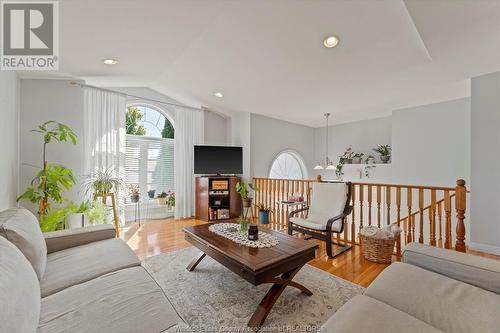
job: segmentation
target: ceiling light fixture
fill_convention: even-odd
[[[119,62],[117,61],[119,60],[110,58],[108,59],[103,59],[103,63],[107,65],[115,65]]]
[[[317,170],[324,170],[324,169],[328,170],[332,170],[336,169],[336,166],[332,163],[334,162],[330,160],[328,156],[328,145],[329,137],[328,139],[329,133],[328,118],[329,118],[331,114],[329,113],[325,113],[324,115],[326,122],[326,128],[325,126],[326,134],[326,139],[325,150],[326,154],[325,159],[325,163],[324,167],[321,163],[319,163],[312,169]]]
[[[213,94],[215,95],[215,96],[219,98],[223,98],[223,94],[221,92],[217,92]]]
[[[337,36],[331,35],[333,36],[329,36],[324,39],[323,44],[326,48],[333,48],[338,45],[339,41],[339,39]]]

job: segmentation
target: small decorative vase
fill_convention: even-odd
[[[270,212],[268,211],[259,211],[259,223],[262,224],[269,224],[269,220]]]
[[[167,198],[165,197],[158,197],[157,200],[158,198],[158,202],[160,206],[166,206]]]
[[[361,157],[355,157],[352,159],[352,163],[355,164],[360,164],[361,162]]]
[[[384,163],[388,163],[388,160],[389,162],[391,156],[382,156],[381,154],[380,158],[383,164]]]
[[[248,239],[253,241],[257,241],[258,239],[258,226],[256,225],[251,225],[249,226],[248,235]]]
[[[139,195],[132,195],[130,198],[132,203],[137,203],[139,200]]]
[[[148,197],[151,199],[153,199],[155,195],[155,190],[149,190],[148,193]]]
[[[87,223],[87,219],[85,214],[81,213],[73,213],[68,216],[68,227],[71,229],[79,228],[84,227]]]
[[[239,223],[240,227],[240,232],[243,233],[247,233],[249,225],[249,221],[245,219],[240,219]]]

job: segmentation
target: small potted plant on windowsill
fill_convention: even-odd
[[[269,224],[269,220],[271,211],[272,211],[270,207],[266,206],[263,204],[262,204],[257,205],[257,206],[259,213],[259,223],[262,224]]]
[[[374,149],[373,150],[379,154],[380,158],[382,163],[388,163],[391,157],[391,146],[389,145],[381,145]]]
[[[352,158],[352,163],[355,164],[361,164],[362,157],[365,155],[362,153],[355,153]]]
[[[130,198],[132,203],[137,203],[139,200],[139,195],[140,197],[139,191],[140,193],[139,188],[138,186],[134,184],[130,184],[129,186],[128,184]]]
[[[166,202],[167,206],[169,210],[173,210],[173,209],[175,206],[176,201],[175,194],[175,193],[170,191],[167,193]]]
[[[157,197],[159,205],[162,206],[166,206],[167,204],[167,198],[168,194],[165,192],[161,192]]]

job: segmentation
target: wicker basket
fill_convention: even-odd
[[[360,233],[361,241],[361,246],[363,255],[367,260],[378,263],[391,263],[392,255],[394,250],[395,240],[394,238],[388,239],[379,239],[372,237],[365,236]]]

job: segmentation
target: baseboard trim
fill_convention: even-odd
[[[499,255],[500,255],[500,247],[491,245],[478,243],[472,242],[469,243],[469,248],[475,250],[492,254]]]

